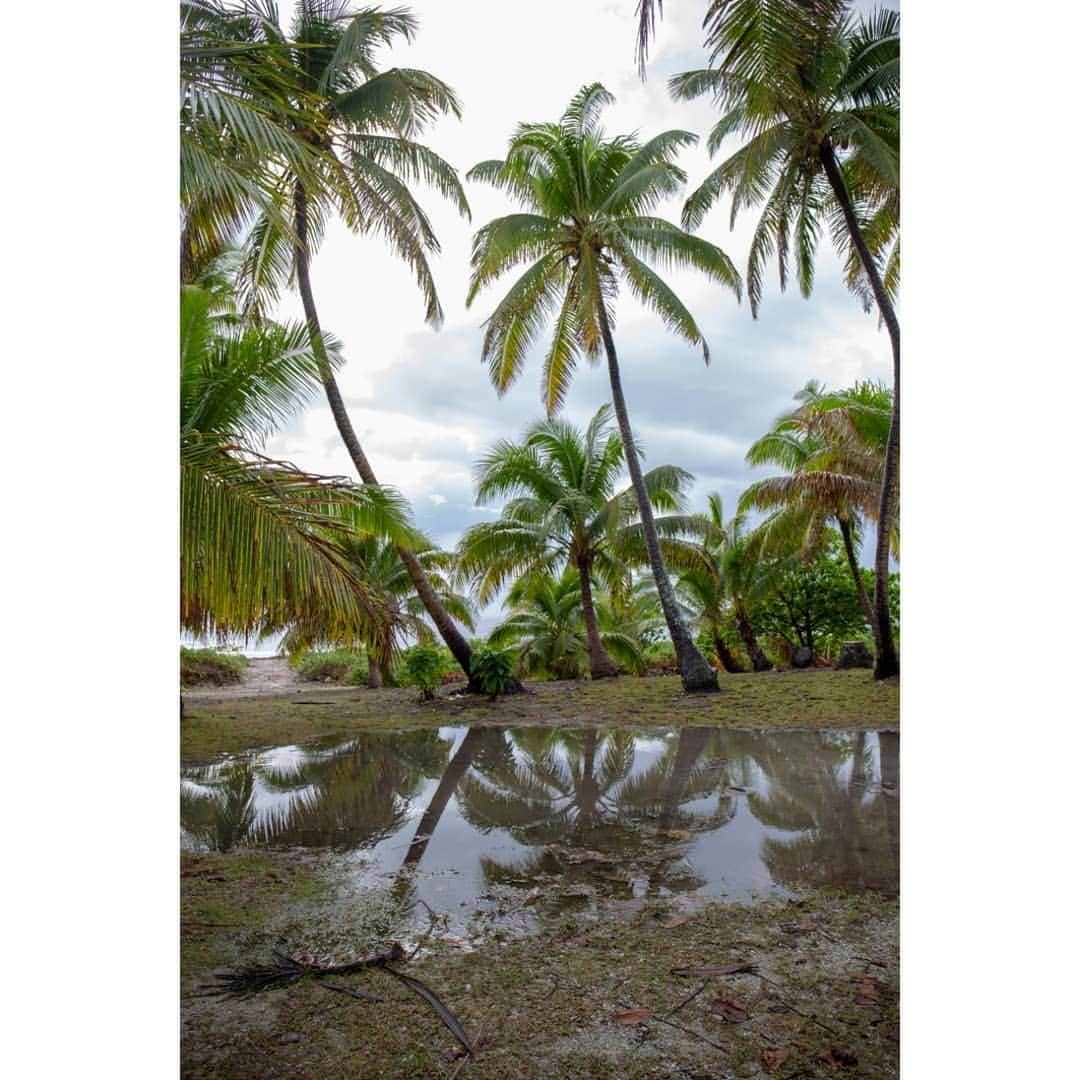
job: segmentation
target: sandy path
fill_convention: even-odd
[[[239,682],[220,686],[209,685],[184,692],[184,698],[192,700],[268,696],[342,688],[338,686],[328,686],[301,680],[286,658],[278,657],[249,659],[247,668],[242,671]]]

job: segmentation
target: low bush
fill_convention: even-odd
[[[445,654],[449,652],[432,643],[414,645],[402,653],[396,671],[398,681],[405,685],[417,687],[420,691],[421,701],[433,700],[435,690],[440,686],[443,674],[447,667]]]
[[[486,645],[472,653],[472,674],[485,693],[493,697],[505,693],[508,682],[512,676],[514,663],[511,653],[506,650],[500,650]]]
[[[318,651],[313,650],[302,653],[290,661],[302,679],[321,682],[329,681],[346,685],[362,685],[366,683],[368,675],[368,667],[366,658],[361,652],[346,650]]]
[[[192,687],[209,684],[218,686],[239,681],[241,672],[248,666],[248,661],[242,654],[207,648],[197,649],[180,647],[180,681],[182,687]]]

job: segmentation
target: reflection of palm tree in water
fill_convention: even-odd
[[[405,903],[412,898],[415,871],[421,860],[451,798],[478,757],[483,756],[501,760],[505,746],[505,736],[502,729],[473,727],[468,729],[457,750],[446,766],[422,816],[404,857],[392,891],[393,898],[399,903]]]
[[[209,790],[196,790],[190,782],[181,788],[181,824],[187,832],[212,850],[227,851],[240,844],[247,838],[255,819],[254,792],[254,775],[250,763],[237,762],[215,771],[215,775],[222,780]],[[202,770],[204,777],[208,771]]]
[[[718,786],[716,762],[711,759],[703,769],[695,767],[716,729],[683,728],[673,749],[639,776],[632,776],[635,742],[630,732],[589,729],[579,732],[517,731],[512,735],[523,759],[509,768],[485,770],[464,780],[460,797],[463,815],[478,829],[504,828],[519,842],[545,850],[510,866],[485,859],[484,874],[490,882],[528,883],[545,875],[557,876],[564,884],[583,879],[608,892],[625,892],[629,883],[625,880],[635,867],[644,868],[652,892],[664,885],[676,891],[688,891],[704,883],[697,875],[678,865],[686,851],[681,843],[672,848],[673,832],[714,828],[730,819],[732,806],[726,802],[707,818],[682,812],[680,804],[705,796]],[[641,828],[646,819],[656,828]]]
[[[307,752],[290,768],[261,767],[247,763],[231,766],[224,772],[217,769],[188,771],[188,779],[226,779],[208,792],[193,793],[188,787],[182,796],[181,819],[185,829],[212,847],[224,850],[242,843],[274,845],[333,846],[344,851],[375,843],[399,828],[406,818],[408,802],[425,775],[435,775],[446,760],[448,747],[435,731],[364,736],[327,750]],[[255,775],[267,792],[288,796],[284,804],[255,811]]]
[[[745,740],[745,750],[769,780],[767,795],[750,793],[748,802],[753,815],[767,827],[801,834],[791,839],[765,838],[762,855],[775,880],[788,884],[841,885],[895,893],[898,875],[898,838],[887,822],[891,804],[897,803],[873,783],[873,754],[866,732],[853,736],[818,733],[793,733],[755,737]],[[887,740],[882,746],[882,759],[896,760]],[[850,760],[851,770],[846,781],[842,779],[842,766]]]

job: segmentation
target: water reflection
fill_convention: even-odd
[[[687,894],[736,898],[804,883],[896,892],[898,873],[898,736],[894,733],[737,732],[697,727],[655,730],[478,728],[368,735],[304,748],[286,747],[181,770],[182,844],[195,849],[293,845],[348,853],[357,872],[389,881],[396,899],[471,905],[501,887],[538,889],[547,896],[596,900]]]

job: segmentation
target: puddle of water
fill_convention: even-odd
[[[686,910],[715,899],[746,901],[765,895],[785,895],[802,883],[897,893],[899,857],[899,735],[891,732],[745,732],[696,727],[673,729],[517,729],[474,727],[366,735],[238,755],[181,770],[181,844],[190,850],[296,846],[325,853],[345,906],[377,891],[417,927],[427,925],[428,909],[439,916],[445,929],[467,936],[482,925],[524,930],[544,914],[635,911],[652,899]]]

